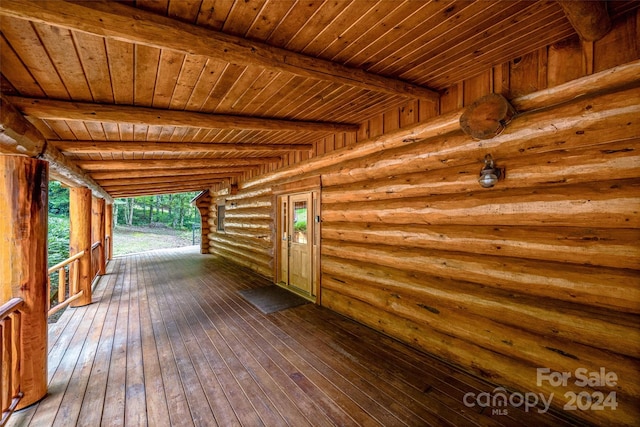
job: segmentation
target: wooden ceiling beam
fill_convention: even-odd
[[[90,177],[81,170],[76,164],[66,157],[54,146],[47,144],[44,137],[37,128],[27,120],[23,116],[5,97],[1,95],[0,100],[0,153],[25,155],[40,158],[49,162],[50,177],[73,187],[83,186],[89,188],[96,197],[105,198],[109,203],[113,203],[111,196]]]
[[[144,183],[122,184],[112,184],[104,188],[109,192],[116,191],[121,191],[131,189],[138,189],[142,190],[153,189],[170,189],[193,188],[206,188],[211,185],[222,182],[224,180],[216,179],[206,179],[208,180],[188,181],[181,183]]]
[[[173,191],[171,190],[165,190],[161,189],[134,191],[113,192],[112,195],[115,198],[127,198],[144,196],[161,195],[181,193],[190,192],[196,192],[205,190],[210,187],[202,187],[200,188]]]
[[[156,186],[134,187],[126,187],[111,189],[110,194],[114,197],[132,197],[137,195],[156,194],[160,194],[181,193],[195,191],[201,191],[210,188],[214,184],[208,183],[200,184],[174,186]]]
[[[182,176],[179,180],[174,176],[146,177],[135,177],[119,178],[99,180],[100,185],[105,188],[115,185],[146,184],[151,184],[176,183],[177,181],[187,183],[205,180],[214,180],[219,181],[231,178],[228,174],[209,173],[204,174],[197,174],[186,176]]]
[[[278,153],[285,153],[293,151],[309,151],[313,149],[313,144],[261,144],[239,143],[173,142],[149,142],[127,141],[50,141],[48,142],[51,143],[64,153],[85,154],[119,152],[133,153],[134,152],[164,152],[173,153],[196,152],[233,152],[264,151]]]
[[[359,129],[359,125],[335,123],[299,121],[248,117],[162,109],[135,106],[102,104],[27,98],[11,96],[6,98],[24,114],[40,119],[57,120],[74,120],[78,121],[157,126],[168,126],[213,129],[241,129],[279,131],[287,130],[305,132],[354,132]]]
[[[90,2],[35,2],[27,0],[3,0],[0,4],[0,14],[83,32],[111,39],[179,52],[183,54],[203,56],[217,60],[244,66],[255,66],[314,79],[352,86],[368,90],[412,98],[419,98],[435,102],[439,101],[439,95],[436,91],[399,80],[378,75],[330,61],[317,58],[190,24],[115,2],[94,1]]]
[[[32,157],[38,157],[43,154],[46,148],[46,140],[39,130],[28,121],[24,117],[5,96],[0,96],[0,153],[11,154],[20,154]]]
[[[611,29],[611,20],[607,8],[607,2],[598,0],[557,0],[564,11],[567,18],[582,40],[587,41],[597,41],[604,37]]]
[[[260,167],[259,165],[278,161],[279,157],[274,158],[255,158],[233,159],[159,159],[137,160],[99,160],[77,161],[78,166],[87,171],[103,171],[116,170],[143,169],[159,169],[186,168],[190,167],[195,168],[209,168],[213,172],[213,167],[223,167],[234,166],[243,167],[247,169]]]
[[[245,167],[217,167],[213,169],[210,166],[205,168],[189,168],[167,169],[132,169],[117,171],[93,172],[90,174],[93,179],[99,182],[103,180],[115,179],[138,178],[165,177],[172,177],[176,179],[180,179],[184,176],[188,176],[200,174],[214,173],[231,177],[240,176],[249,168]]]

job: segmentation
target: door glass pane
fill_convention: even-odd
[[[282,240],[285,241],[287,240],[287,232],[288,234],[287,228],[288,224],[287,209],[287,203],[283,201],[281,211],[282,209],[282,217],[281,221],[282,227]]]
[[[308,209],[306,201],[295,201],[293,204],[293,224],[294,228],[293,235],[293,242],[306,244],[308,240],[307,237],[307,209]]]

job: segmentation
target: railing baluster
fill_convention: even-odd
[[[46,295],[48,296],[47,301],[47,310],[50,310],[51,306],[51,278],[50,274],[47,278],[47,291]]]
[[[11,364],[13,372],[12,376],[13,380],[12,387],[12,395],[15,396],[21,395],[20,389],[21,349],[20,343],[18,339],[12,339],[12,347],[11,352],[14,356]],[[21,337],[22,319],[22,312],[18,311],[14,311],[14,328],[11,333],[15,337]]]
[[[2,411],[2,417],[0,421],[0,426],[4,426],[20,401],[23,395],[20,390],[21,378],[20,355],[21,341],[21,325],[22,321],[20,312],[25,302],[20,298],[13,298],[0,307],[0,383],[0,403]]]
[[[10,364],[8,358],[11,347],[7,345],[5,334],[6,331],[5,324],[6,319],[3,319],[2,324],[0,324],[0,338],[2,341],[2,351],[0,351],[0,365],[1,369],[0,374],[0,389],[2,392],[0,398],[0,402],[2,409],[3,414],[9,406],[9,401],[11,389],[7,381],[8,377],[7,372]]]
[[[58,270],[59,275],[58,296],[58,303],[62,303],[65,300],[66,296],[66,272],[65,267],[63,267]]]
[[[11,352],[12,348],[11,342],[12,334],[12,326],[13,320],[11,315],[4,319],[2,331],[3,349],[3,358],[4,362],[2,373],[3,384],[5,384],[6,392],[3,396],[3,412],[9,407],[12,396],[12,383],[13,385],[12,376],[12,356]]]
[[[49,297],[48,314],[50,316],[65,307],[70,303],[84,294],[81,292],[77,292],[77,287],[79,276],[79,260],[86,252],[81,251],[58,264],[48,269],[49,279],[48,277],[49,296],[50,294],[50,284],[51,280],[50,275],[56,272],[59,274],[58,289],[58,304],[54,307],[50,307],[51,297]],[[66,297],[66,284],[67,276],[65,268],[68,264],[70,270],[69,279],[69,298]]]
[[[80,274],[79,261],[77,260],[73,262],[74,273],[74,277],[73,294],[75,294],[78,292],[79,274]]]

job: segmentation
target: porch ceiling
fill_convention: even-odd
[[[557,1],[337,1],[333,2],[281,0],[243,1],[182,0],[107,2],[87,2],[4,0],[0,4],[0,53],[2,93],[31,121],[52,144],[115,197],[201,189],[266,165],[276,165],[284,155],[308,156],[314,143],[335,132],[356,132],[360,123],[414,98],[437,103],[439,91],[487,69],[575,34]],[[118,183],[103,172],[128,172],[126,183]],[[193,170],[166,185],[173,168]],[[624,2],[610,2],[613,16],[626,7]],[[202,180],[203,173],[217,175]],[[154,177],[163,185],[154,188]]]

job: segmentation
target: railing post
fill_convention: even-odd
[[[82,187],[70,188],[70,254],[74,254],[84,250],[84,254],[74,268],[78,270],[75,276],[77,281],[74,287],[75,292],[84,291],[83,296],[72,303],[73,307],[83,306],[91,303],[92,300],[91,287],[92,280],[91,273],[91,203],[92,197],[90,189]]]
[[[97,272],[91,272],[98,275],[105,275],[105,252],[104,248],[105,244],[105,199],[94,197],[92,199],[92,226],[91,241],[92,245],[97,242],[102,243],[98,249]]]
[[[47,308],[49,297],[47,293],[47,251],[48,207],[48,162],[41,160],[20,156],[0,155],[0,237],[0,303],[6,302],[13,297],[20,297],[25,301],[22,310],[22,335],[19,370],[21,374],[21,389],[24,394],[18,408],[26,407],[38,401],[47,394],[47,349],[48,345]]]

